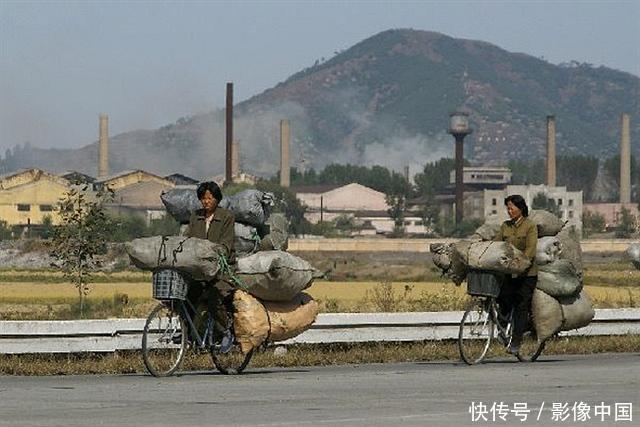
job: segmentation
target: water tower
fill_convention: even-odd
[[[455,217],[456,225],[460,225],[463,218],[463,171],[464,157],[463,144],[464,138],[473,131],[469,126],[469,118],[467,113],[461,112],[454,112],[450,114],[450,122],[448,132],[454,136],[455,140]]]

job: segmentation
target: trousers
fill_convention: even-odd
[[[498,299],[499,306],[503,315],[507,315],[513,308],[513,323],[512,344],[516,346],[520,345],[523,335],[530,327],[531,300],[537,281],[537,276],[526,276],[513,278],[507,277],[504,282]]]

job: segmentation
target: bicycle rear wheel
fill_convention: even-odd
[[[540,342],[534,332],[530,331],[524,334],[522,341],[519,348],[519,351],[516,355],[520,362],[534,362],[539,356],[542,352],[546,344],[546,340]]]
[[[143,361],[149,373],[157,377],[170,376],[178,369],[184,357],[187,345],[187,327],[178,309],[180,303],[161,303],[153,309],[146,321],[143,332],[142,345]]]
[[[460,323],[458,342],[459,353],[463,361],[470,365],[476,364],[483,360],[487,352],[493,337],[494,329],[493,318],[489,312],[492,302],[491,300],[485,300],[474,298],[468,310],[466,310]]]
[[[224,353],[220,351],[219,346],[213,346],[211,352],[213,362],[215,366],[222,374],[229,375],[234,375],[239,374],[244,370],[251,360],[253,353],[253,349],[246,353],[242,352],[239,345],[236,342],[228,352]]]

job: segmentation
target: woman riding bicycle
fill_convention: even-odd
[[[218,206],[223,197],[220,188],[216,183],[211,181],[201,183],[196,190],[197,196],[204,208],[192,212],[185,236],[206,239],[221,246],[221,253],[231,264],[235,264],[234,239],[234,217],[232,212]],[[222,301],[227,310],[231,310],[231,301],[233,290],[222,278],[213,283],[197,282],[191,284],[186,298],[192,303],[197,308],[207,285],[212,302]],[[223,347],[230,346],[233,340],[230,330],[227,325],[223,325],[226,329],[224,333]]]
[[[518,354],[524,333],[528,330],[532,295],[537,283],[537,267],[535,263],[535,259],[538,235],[536,224],[528,219],[528,207],[523,197],[519,195],[510,195],[504,201],[510,219],[502,223],[498,234],[493,240],[508,242],[523,252],[526,257],[531,261],[531,265],[524,273],[506,278],[498,298],[503,316],[513,310],[514,311],[512,340],[507,352],[514,354]]]

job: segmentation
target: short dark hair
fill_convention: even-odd
[[[504,199],[504,204],[505,206],[510,202],[514,205],[519,209],[521,210],[522,214],[524,217],[528,217],[529,210],[525,200],[521,195],[510,195]]]
[[[196,191],[198,199],[201,200],[204,196],[206,191],[209,191],[216,200],[220,202],[223,198],[221,190],[217,183],[211,181],[207,181],[209,182],[204,182],[200,183]]]

